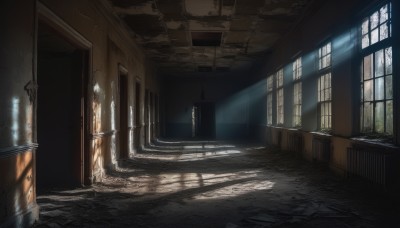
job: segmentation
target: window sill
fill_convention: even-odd
[[[394,142],[389,142],[388,139],[376,138],[368,138],[364,136],[358,136],[360,137],[356,137],[350,138],[350,139],[355,141],[361,143],[368,145],[380,146],[387,147],[394,149],[398,149],[400,148],[393,143]]]

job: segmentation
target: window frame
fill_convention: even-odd
[[[318,131],[327,132],[329,133],[332,129],[333,124],[332,123],[333,118],[332,103],[332,67],[333,63],[332,59],[333,47],[331,40],[325,42],[318,48],[317,53],[317,59],[318,65],[317,76],[317,127]],[[328,87],[325,87],[326,77],[330,78],[329,79]],[[326,93],[328,89],[328,93],[329,99],[326,98]],[[322,85],[321,81],[325,82],[324,83],[324,88]],[[326,59],[325,64],[323,63]],[[327,112],[326,107],[328,110]],[[327,117],[327,119],[324,118]]]
[[[272,74],[267,77],[267,126],[273,126],[274,123],[273,118],[273,96],[275,92],[275,83],[274,85],[275,74]]]
[[[375,8],[361,18],[359,25],[359,34],[358,38],[359,44],[360,67],[358,83],[359,93],[359,108],[360,112],[359,119],[359,132],[363,135],[375,135],[393,137],[394,135],[394,96],[393,92],[394,88],[393,83],[394,74],[393,69],[394,69],[393,62],[393,51],[392,10],[392,5],[391,1],[386,1]],[[388,37],[378,41],[365,47],[363,47],[363,37],[366,33],[363,33],[363,26],[364,22],[378,12],[379,19],[381,10],[384,6],[388,6],[388,17],[387,21],[388,25]],[[383,131],[381,132],[377,131],[377,104],[383,102]],[[383,62],[382,67],[383,71],[383,75],[376,76],[376,57],[377,53],[382,51],[383,55]],[[383,99],[376,99],[376,80],[383,79]],[[372,100],[365,100],[365,88],[364,84],[370,80],[372,83]],[[371,106],[370,125],[368,129],[364,122],[367,117],[365,112],[366,102]],[[391,73],[387,73],[386,58],[385,54],[387,49],[391,49]],[[370,64],[370,78],[365,79],[365,61],[368,56],[372,56]],[[387,98],[386,90],[388,90],[385,79],[389,77],[392,79],[391,90],[392,91],[391,98]],[[387,103],[392,102],[392,113],[388,117],[387,108]],[[380,39],[380,27],[383,23],[379,22],[377,27],[373,28],[378,30],[378,35]],[[387,121],[391,116],[391,128],[389,132],[387,128],[388,126]],[[370,22],[367,28],[369,28],[368,33],[370,40],[371,38]]]
[[[292,126],[296,128],[301,128],[302,124],[302,78],[303,70],[302,61],[302,57],[299,57],[295,59],[295,60],[292,64],[293,85],[293,89],[292,120]],[[298,116],[296,111],[300,112],[299,113]]]
[[[279,126],[283,126],[284,124],[284,75],[283,68],[280,68],[275,74],[275,82],[276,102],[276,125]]]

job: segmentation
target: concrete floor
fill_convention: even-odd
[[[233,144],[218,142],[168,142],[164,141],[147,149],[130,160],[123,161],[119,169],[108,174],[103,183],[99,183],[89,188],[66,190],[52,190],[38,196],[38,202],[41,208],[40,219],[34,227],[220,227],[225,228],[248,227],[399,227],[396,218],[400,213],[398,204],[390,203],[382,192],[372,190],[364,183],[347,180],[331,173],[321,166],[310,163],[298,158],[293,154],[253,144]]]

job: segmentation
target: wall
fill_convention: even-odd
[[[5,224],[12,225],[16,220],[20,226],[28,226],[38,215],[38,208],[36,204],[36,198],[34,172],[34,150],[36,146],[34,143],[32,127],[33,121],[33,106],[24,88],[32,79],[33,62],[34,12],[34,0],[7,0],[0,3],[0,24],[3,30],[0,36],[0,41],[1,45],[0,52],[0,127],[0,219],[0,225]]]
[[[183,77],[173,78],[165,78],[163,90],[165,117],[165,136],[174,138],[187,139],[192,139],[192,108],[195,102],[215,102],[215,113],[216,139],[222,139],[245,138],[249,137],[249,102],[250,98],[248,92],[242,90],[246,82],[243,77],[239,78],[235,75],[228,76],[206,76],[205,73],[203,77],[191,76],[187,78]]]
[[[275,48],[273,53],[259,66],[259,70],[255,76],[261,83],[268,76],[274,73],[280,68],[284,67],[284,77],[286,82],[284,86],[285,93],[284,116],[285,120],[283,126],[276,126],[276,111],[273,112],[274,125],[270,126],[265,125],[265,120],[260,119],[254,123],[254,135],[258,135],[263,142],[275,145],[285,150],[295,150],[290,145],[293,135],[299,135],[301,143],[297,152],[310,161],[314,160],[313,153],[313,147],[314,139],[323,138],[329,141],[331,150],[329,165],[333,170],[344,174],[347,170],[347,149],[360,144],[359,139],[354,138],[360,136],[359,125],[359,94],[354,92],[359,90],[359,71],[360,61],[358,56],[359,50],[357,45],[358,35],[358,27],[362,18],[380,1],[369,0],[371,1],[332,1],[316,2],[309,10],[308,15],[301,20],[295,29],[290,32]],[[317,110],[317,53],[318,48],[328,41],[332,42],[332,108],[333,112],[332,123],[332,131],[325,135],[318,132],[317,119],[318,115]],[[303,87],[302,126],[298,129],[293,129],[292,122],[292,103],[293,95],[292,62],[301,55],[303,63],[303,70],[302,83]],[[395,133],[393,143],[376,145],[376,142],[371,141],[363,142],[383,151],[392,151],[393,147],[398,149],[395,145],[399,145],[398,134],[400,128],[395,124],[394,129]],[[393,14],[393,29],[398,22],[398,15]],[[253,112],[261,111],[263,116],[267,116],[267,110],[256,108]],[[393,13],[399,7],[397,2],[393,1]],[[274,95],[273,109],[276,110],[276,96]],[[396,40],[398,32],[393,31],[393,40]],[[398,42],[393,42],[394,51],[398,46]],[[396,106],[394,113],[395,117],[400,107]],[[399,95],[395,96],[395,104],[399,99]],[[262,103],[266,104],[268,100],[264,97]],[[394,84],[395,89],[399,84],[397,80]],[[398,59],[394,55],[393,60],[398,63]]]
[[[87,160],[91,161],[90,167],[86,167],[85,173],[91,173],[85,183],[100,181],[106,169],[115,167],[117,163],[119,144],[119,103],[118,78],[120,65],[127,69],[128,83],[128,120],[130,132],[133,128],[135,109],[140,108],[143,121],[144,88],[148,88],[158,94],[158,81],[150,61],[146,59],[144,51],[135,44],[116,18],[108,13],[108,6],[106,1],[81,1],[77,0],[61,1],[44,0],[37,4],[42,4],[54,14],[52,17],[56,17],[68,26],[66,30],[55,24],[49,17],[39,13],[39,20],[47,23],[74,45],[87,50],[89,55],[87,93],[85,97],[87,102],[85,109],[86,128],[88,133],[85,137]],[[36,141],[36,118],[35,83],[31,83],[36,77],[36,54],[35,50],[36,42],[36,9],[34,0],[7,0],[2,2],[0,6],[1,15],[0,21],[3,31],[0,35],[0,42],[2,46],[0,50],[0,119],[0,193],[0,226],[25,227],[33,223],[38,217],[38,209],[36,202],[35,150],[37,146]],[[140,81],[142,87],[140,104],[135,104],[135,81]],[[83,37],[84,41],[90,42],[90,48],[76,42],[75,36]],[[135,153],[132,139],[130,137],[129,148],[131,154]],[[24,90],[31,88],[30,95]]]

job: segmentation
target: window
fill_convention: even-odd
[[[362,132],[368,133],[371,132],[393,134],[393,96],[392,73],[392,48],[389,47],[384,49],[379,50],[364,57],[362,62],[361,95],[361,120]]]
[[[380,9],[364,19],[361,28],[362,38],[361,43],[363,49],[367,47],[385,39],[391,36],[392,31],[391,18],[391,4],[389,3],[380,8]]]
[[[273,98],[274,83],[273,85],[274,78],[274,75],[272,75],[267,78],[267,125],[272,125],[273,123],[273,103],[272,105]]]
[[[331,110],[332,105],[331,82],[331,74],[330,70],[331,64],[331,44],[330,42],[318,49],[319,72],[318,85],[318,113],[319,117],[318,120],[318,124],[319,130],[325,131],[332,129],[332,108]]]
[[[277,125],[283,125],[284,121],[284,99],[283,80],[283,68],[276,73],[276,85],[277,103]]]
[[[302,100],[302,82],[300,81],[302,74],[302,61],[301,57],[294,61],[293,64],[293,78],[294,82],[293,93],[293,126],[296,127],[300,127],[301,125],[301,120]]]
[[[393,95],[392,72],[392,52],[391,41],[385,42],[380,41],[391,38],[391,5],[390,3],[383,6],[364,19],[361,25],[361,47],[362,51],[361,72],[360,86],[361,90],[361,105],[360,109],[361,115],[360,122],[361,128],[361,132],[366,133],[373,133],[393,135]]]

